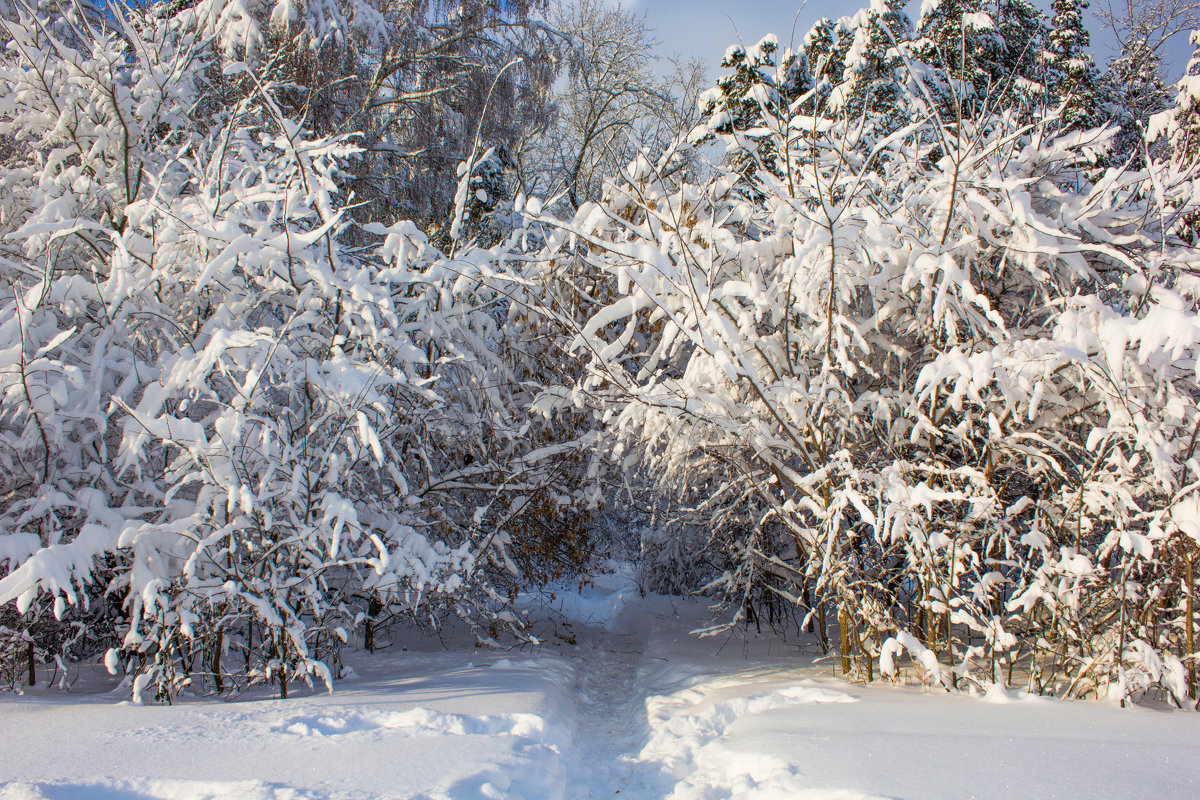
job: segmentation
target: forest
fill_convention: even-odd
[[[949,691],[1021,686],[1031,694],[1196,706],[1200,496],[1200,30],[1183,77],[1169,73],[1164,43],[1200,27],[1200,3],[1134,0],[1087,11],[1085,0],[1056,0],[1047,14],[1024,0],[875,0],[852,15],[730,47],[718,66],[662,56],[638,8],[600,0],[170,0],[125,5],[81,0],[0,0],[0,691],[33,685],[42,667],[97,661],[128,676],[133,702],[227,695],[253,685],[334,687],[348,649],[373,650],[382,631],[468,625],[478,643],[506,646],[531,639],[518,596],[553,579],[586,583],[602,559],[636,561],[642,591],[701,595],[712,611],[699,635],[744,631],[813,636],[841,676],[866,684],[909,670]],[[1120,45],[1108,63],[1097,63],[1086,27],[1100,19]]]

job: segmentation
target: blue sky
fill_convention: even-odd
[[[703,58],[709,65],[711,77],[726,48],[738,41],[738,32],[747,44],[752,44],[768,33],[775,33],[786,47],[795,22],[797,42],[815,21],[824,16],[836,18],[853,13],[863,4],[830,0],[811,0],[802,7],[798,0],[613,0],[645,12],[666,52]],[[1096,61],[1102,67],[1112,53],[1112,38],[1102,30],[1100,21],[1089,14],[1089,25]],[[1168,79],[1173,80],[1181,74],[1190,55],[1190,47],[1184,34],[1172,42],[1169,57]],[[920,2],[916,0],[907,9],[914,20],[919,14]],[[1044,10],[1049,10],[1050,0],[1035,0],[1035,4]],[[1093,0],[1093,6],[1098,6],[1107,0]]]

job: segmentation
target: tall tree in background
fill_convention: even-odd
[[[1131,159],[1140,166],[1145,163],[1145,131],[1150,117],[1169,108],[1170,99],[1164,67],[1165,46],[1177,35],[1200,27],[1200,2],[1196,0],[1158,0],[1152,3],[1141,0],[1118,0],[1097,8],[1096,14],[1114,35],[1119,47],[1119,53],[1109,66],[1109,74],[1117,104],[1114,116],[1122,130],[1114,145],[1113,161]]]
[[[1120,54],[1110,65],[1110,75],[1119,98],[1114,121],[1122,128],[1114,144],[1113,157],[1122,160],[1131,159],[1134,165],[1144,165],[1146,161],[1146,126],[1150,118],[1170,107],[1170,94],[1165,83],[1162,55],[1144,40],[1135,39],[1124,45]]]
[[[1149,140],[1160,143],[1167,150],[1169,159],[1176,168],[1193,174],[1200,169],[1200,30],[1192,33],[1191,40],[1194,50],[1185,73],[1177,83],[1173,106],[1151,118],[1148,134]],[[1200,240],[1200,208],[1184,216],[1180,231],[1193,242]]]
[[[844,20],[845,37],[850,43],[841,61],[843,71],[840,77],[840,106],[844,114],[856,117],[863,113],[872,115],[882,132],[889,132],[901,126],[906,120],[905,108],[903,62],[896,48],[913,37],[913,23],[903,11],[903,3],[877,0],[857,14]]]
[[[996,37],[990,41],[991,50],[987,58],[990,90],[1004,107],[1024,106],[1027,115],[1030,103],[1040,103],[1045,89],[1040,57],[1045,45],[1047,27],[1043,14],[1029,0],[996,0],[995,6],[985,6],[985,10],[992,18],[995,25]]]
[[[1090,36],[1084,23],[1083,15],[1089,4],[1084,0],[1053,0],[1051,24],[1042,58],[1050,73],[1047,78],[1057,103],[1063,104],[1061,130],[1067,132],[1095,127],[1103,121],[1103,111],[1097,107],[1098,96],[1097,91],[1098,72],[1089,51]]]
[[[728,72],[719,78],[714,86],[700,96],[703,122],[691,138],[693,144],[715,141],[719,136],[725,144],[727,157],[744,180],[744,188],[754,194],[759,192],[760,170],[780,178],[787,169],[780,159],[785,156],[779,146],[779,135],[787,132],[769,126],[771,122],[784,125],[791,116],[792,105],[813,89],[812,77],[803,55],[788,50],[777,64],[778,38],[770,34],[750,48],[739,45],[732,46],[726,52],[720,66]],[[823,57],[818,63],[819,70],[829,62]]]
[[[935,70],[926,82],[935,100],[938,111],[947,122],[962,116],[971,116],[988,92],[990,77],[985,68],[984,57],[994,38],[994,21],[983,12],[982,4],[973,0],[942,0],[923,5],[911,49],[912,55]]]
[[[911,54],[938,72],[936,78],[927,81],[944,120],[975,116],[985,111],[1016,106],[1029,106],[1041,93],[1042,82],[1038,61],[1043,45],[1045,26],[1040,12],[1025,0],[1000,0],[994,5],[973,0],[944,0],[923,5]]]
[[[810,82],[817,91],[817,97],[826,97],[835,85],[841,82],[845,66],[842,56],[845,50],[840,31],[841,25],[828,18],[820,18],[807,32],[802,43],[798,68],[806,70],[811,77]]]
[[[1111,30],[1122,50],[1138,42],[1152,51],[1161,54],[1166,44],[1176,36],[1200,28],[1200,1],[1192,0],[1107,0],[1104,4],[1095,9],[1096,16]]]
[[[529,128],[528,143],[517,150],[521,189],[548,197],[562,193],[572,210],[599,197],[606,178],[620,173],[644,147],[659,154],[694,115],[699,66],[676,63],[674,73],[659,74],[667,61],[655,53],[658,45],[644,15],[604,0],[571,0],[555,7],[547,17],[550,24],[567,37],[565,86],[553,97],[553,116],[545,127]]]
[[[1193,53],[1185,73],[1177,83],[1174,107],[1170,115],[1165,132],[1170,138],[1172,156],[1176,163],[1188,168],[1200,165],[1200,30],[1192,32],[1191,39]]]

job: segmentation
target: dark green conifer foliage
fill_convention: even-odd
[[[1096,127],[1102,122],[1097,93],[1098,72],[1091,56],[1087,51],[1090,44],[1090,36],[1084,24],[1083,13],[1088,7],[1086,0],[1054,0],[1052,7],[1053,16],[1042,58],[1047,68],[1047,80],[1055,102],[1063,105],[1061,129],[1064,133]]]
[[[974,23],[974,16],[983,12],[979,0],[942,0],[924,8],[918,24],[916,39],[913,44],[913,55],[940,73],[928,84],[939,113],[948,121],[956,118],[960,115],[969,116],[986,93],[988,82],[981,58],[986,48],[983,39],[991,39],[992,33]]]
[[[947,119],[976,116],[985,109],[993,110],[1029,103],[1040,94],[1041,78],[1038,57],[1044,46],[1045,26],[1042,16],[1027,0],[998,0],[994,3],[984,3],[979,0],[944,0],[927,6],[918,25],[917,36],[912,49],[915,56],[941,73],[932,88],[940,113]]]
[[[1047,28],[1044,16],[1027,0],[997,0],[994,6],[985,9],[995,23],[995,35],[988,40],[992,49],[986,60],[989,84],[995,98],[992,107],[1008,107],[1038,102],[1044,93],[1044,77],[1040,56],[1045,47]]]
[[[842,113],[850,117],[868,115],[877,130],[886,133],[898,129],[908,118],[904,102],[904,68],[896,46],[913,38],[913,25],[903,10],[903,4],[894,0],[877,0],[852,17],[846,19],[847,28],[844,32],[845,51],[840,60],[842,68],[841,81]]]
[[[734,136],[742,147],[731,154],[731,159],[750,187],[755,185],[755,173],[763,167],[778,178],[785,174],[775,143],[764,127],[770,121],[787,120],[791,105],[812,87],[809,70],[805,67],[802,54],[786,52],[781,66],[776,63],[777,39],[771,35],[749,49],[739,45],[728,50],[720,65],[729,72],[717,80],[718,94],[709,98],[703,114],[708,120],[707,132],[695,140],[700,142],[713,140],[716,135]]]
[[[1129,162],[1135,169],[1145,164],[1146,146],[1144,136],[1147,124],[1152,116],[1169,108],[1171,104],[1171,95],[1164,82],[1162,57],[1146,43],[1144,38],[1131,43],[1111,65],[1113,92],[1117,100],[1115,112],[1111,119],[1122,128],[1116,139],[1111,159],[1113,163]]]

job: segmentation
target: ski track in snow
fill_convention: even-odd
[[[551,618],[538,651],[504,654],[463,648],[439,652],[384,652],[355,661],[356,677],[338,684],[334,694],[301,691],[286,703],[261,696],[234,703],[204,701],[141,707],[117,701],[124,693],[0,698],[0,800],[626,800],[716,800],[724,798],[822,800],[948,797],[1161,797],[1194,795],[1200,784],[1200,716],[1023,698],[1014,693],[983,699],[882,686],[852,686],[825,676],[811,661],[769,639],[727,646],[689,634],[704,618],[704,607],[663,598],[637,599],[628,573],[620,571],[588,588],[565,589],[550,599]]]

